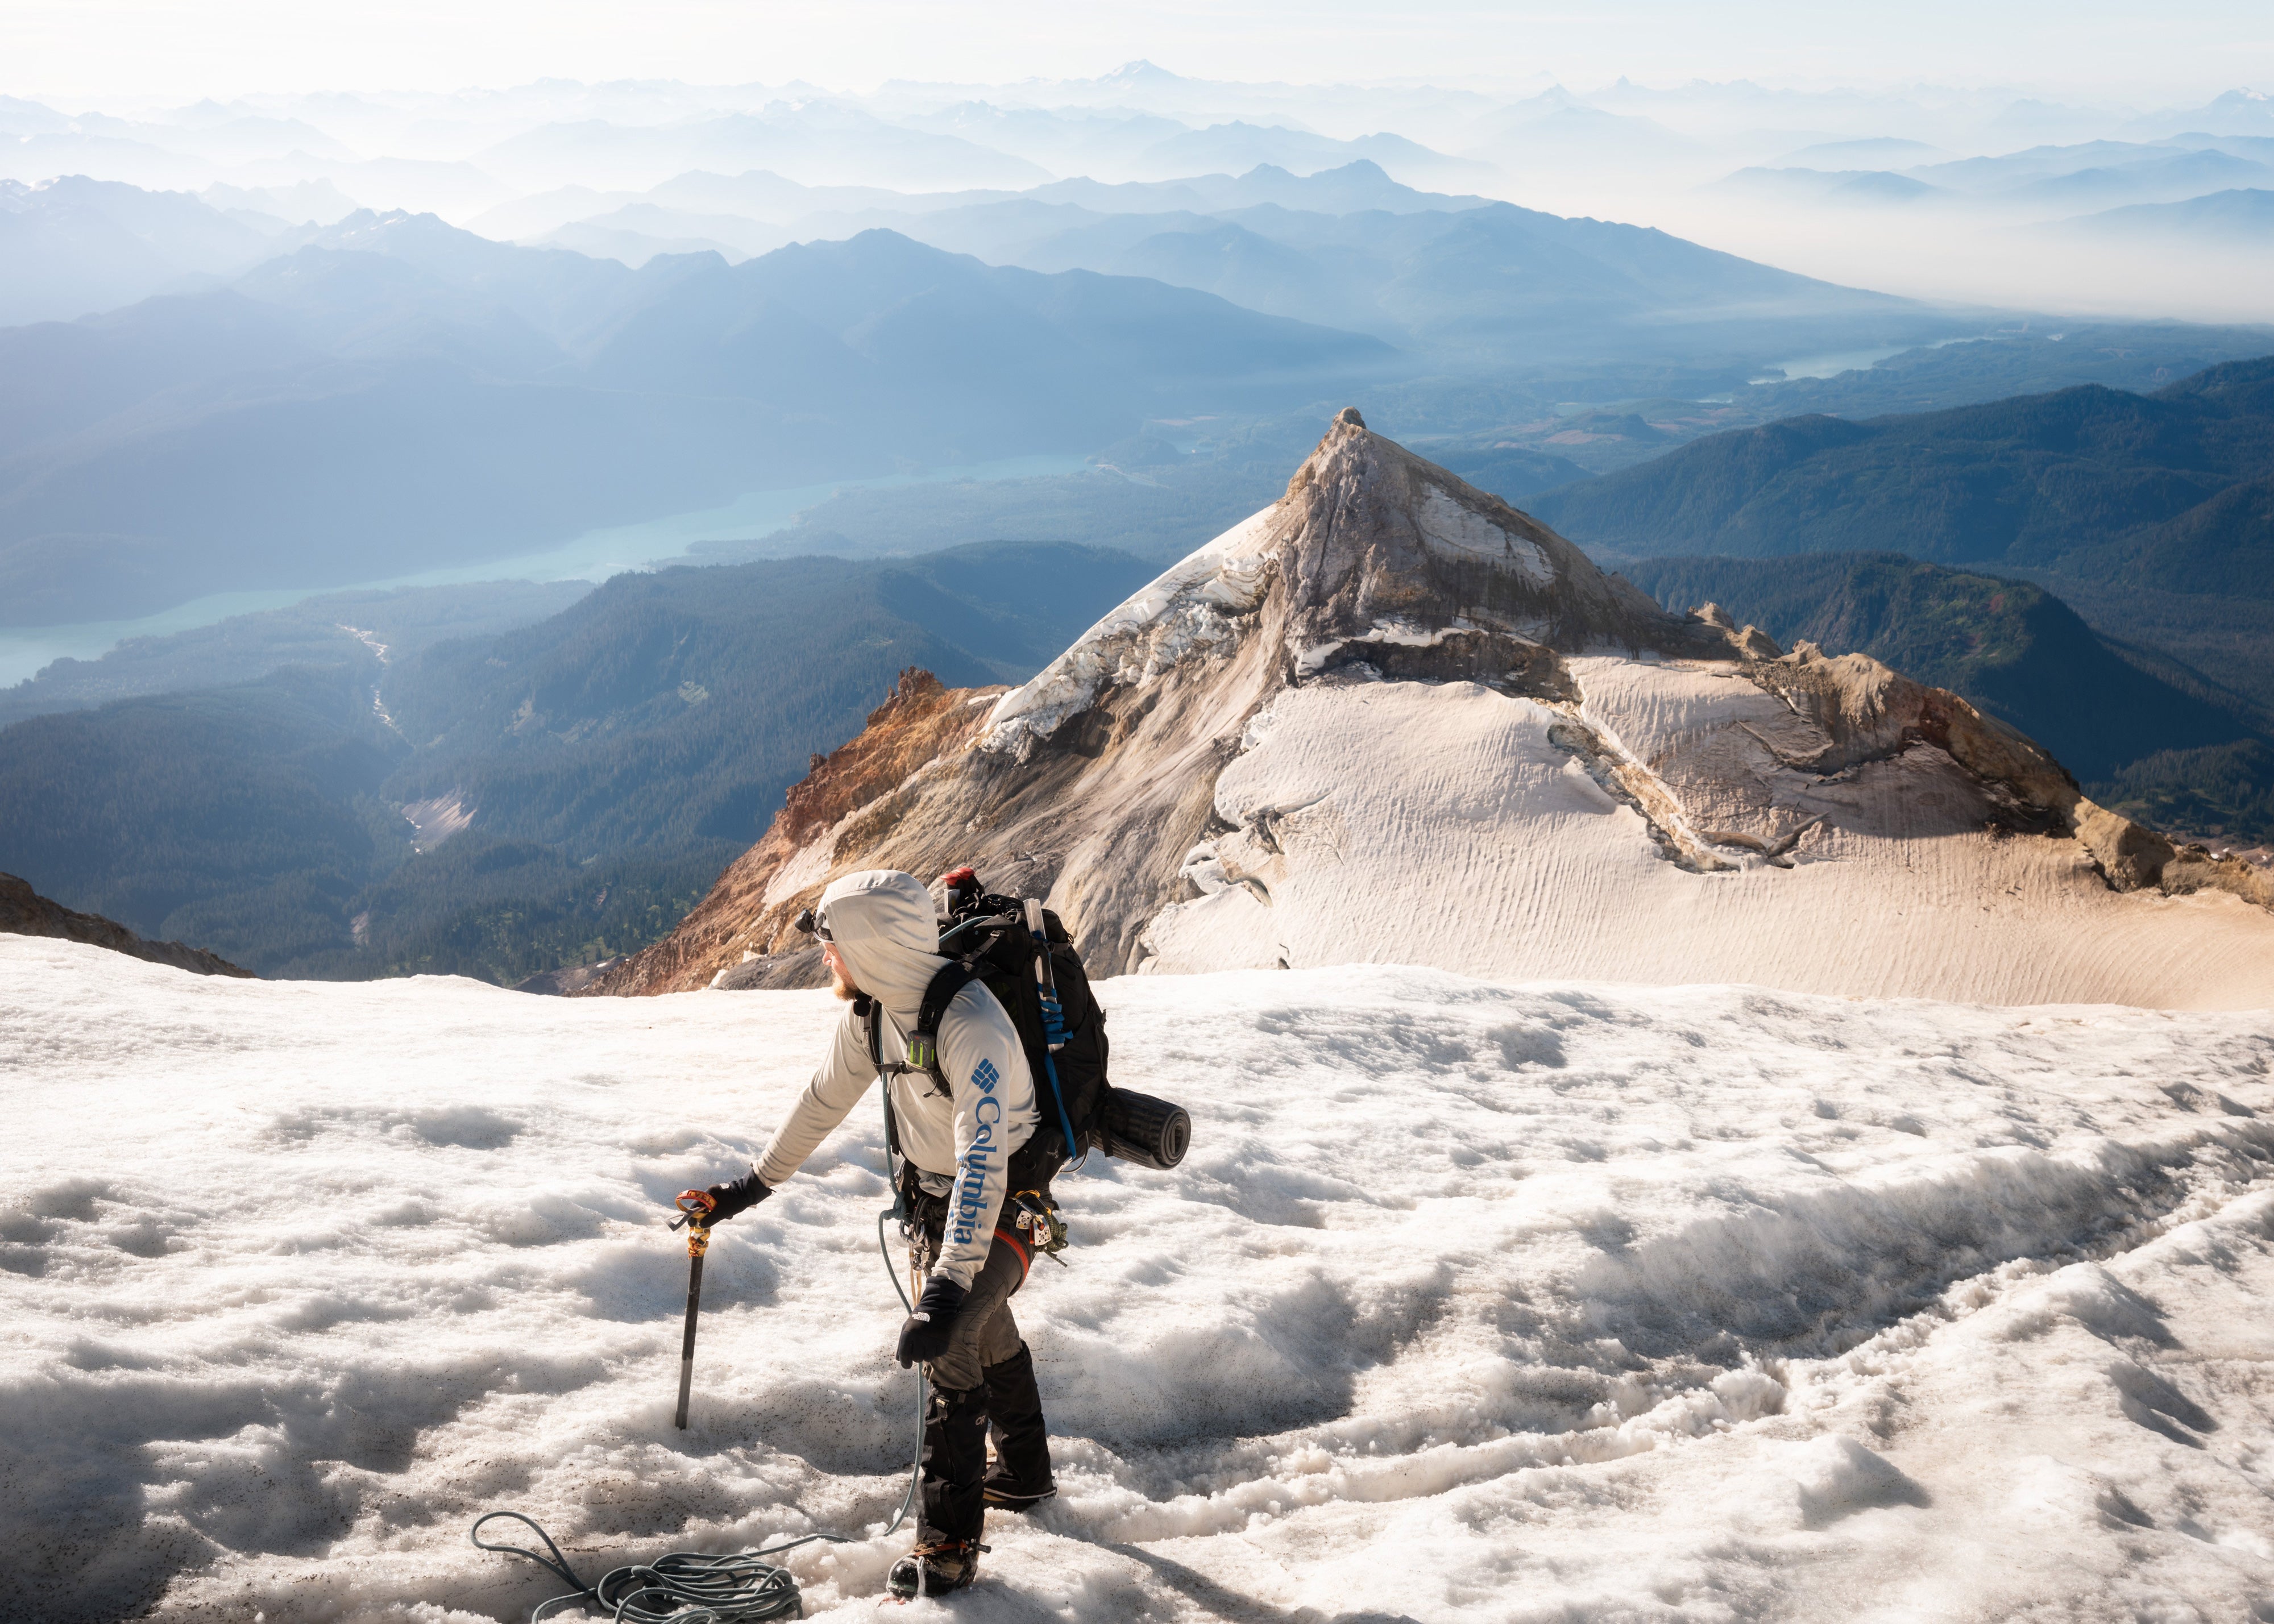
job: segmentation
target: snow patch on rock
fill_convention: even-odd
[[[478,808],[465,805],[463,790],[454,789],[443,794],[400,807],[401,816],[412,825],[414,849],[422,853],[437,849],[457,833],[471,826]]]
[[[1267,584],[1272,558],[1265,549],[1276,503],[1252,515],[1184,559],[1110,612],[1039,674],[997,701],[979,744],[989,750],[1020,749],[1026,741],[1047,737],[1068,718],[1090,707],[1103,687],[1141,685],[1193,653],[1228,642],[1234,634],[1227,615],[1254,608]]]
[[[1215,784],[1212,856],[1231,884],[1167,905],[1144,925],[1144,969],[1151,974],[1422,959],[1467,974],[1680,982],[1706,974],[1826,993],[1891,984],[1916,995],[2029,1003],[2054,997],[2248,1008],[2263,1004],[2264,914],[2223,894],[2173,898],[2149,908],[2110,890],[2074,841],[1990,832],[1978,793],[1946,755],[1925,746],[1828,778],[1786,764],[1769,748],[1804,749],[1821,732],[1742,677],[1626,660],[1572,660],[1585,695],[1578,712],[1467,682],[1311,683],[1279,693],[1249,724]]]
[[[1424,538],[1439,547],[1515,571],[1536,587],[1552,587],[1555,579],[1554,568],[1535,542],[1510,532],[1458,501],[1442,489],[1432,486],[1418,507],[1417,520]]]
[[[818,831],[784,863],[770,880],[759,900],[760,911],[779,906],[803,891],[821,883],[829,877],[838,838],[848,823],[865,808],[866,802],[849,812],[834,824]]]
[[[1473,621],[1456,615],[1444,626],[1431,627],[1401,617],[1377,618],[1367,629],[1349,637],[1290,646],[1297,676],[1314,676],[1344,649],[1355,645],[1388,645],[1417,648],[1439,647],[1450,637],[1477,630]],[[1533,625],[1514,634],[1528,643],[1539,628]]]

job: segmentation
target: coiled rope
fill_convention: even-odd
[[[761,1560],[813,1543],[860,1543],[857,1538],[821,1531],[763,1548],[727,1555],[674,1551],[649,1564],[619,1566],[593,1585],[584,1582],[545,1530],[524,1514],[498,1509],[479,1516],[469,1532],[472,1543],[482,1550],[517,1555],[537,1562],[575,1587],[574,1591],[543,1601],[531,1613],[531,1624],[539,1624],[563,1609],[596,1601],[617,1624],[747,1624],[802,1617],[802,1600],[795,1580],[787,1569]],[[922,1366],[917,1366],[917,1455],[902,1502],[892,1522],[874,1538],[888,1538],[906,1521],[918,1494],[926,1395]],[[534,1531],[551,1556],[518,1545],[485,1541],[479,1532],[487,1522],[501,1519],[518,1521]],[[885,1221],[898,1214],[894,1207],[878,1214],[878,1245],[897,1294],[911,1314],[914,1305],[897,1273],[885,1231]]]

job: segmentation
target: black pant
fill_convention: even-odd
[[[1019,1334],[1008,1301],[1024,1282],[1028,1263],[1023,1242],[998,1229],[987,1259],[958,1314],[947,1351],[926,1366],[931,1386],[924,1433],[920,1540],[975,1541],[983,1526],[987,1440],[994,1436],[1000,1475],[1028,1492],[1052,1482],[1045,1425],[1029,1352]],[[925,1274],[938,1250],[945,1211],[941,1202],[937,1212],[924,1213],[924,1239],[919,1243],[916,1261]]]

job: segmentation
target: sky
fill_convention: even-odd
[[[708,0],[488,0],[476,6],[426,0],[4,0],[0,30],[7,46],[0,93],[72,102],[326,89],[442,89],[514,85],[543,77],[777,83],[795,79],[862,91],[892,77],[1002,83],[1028,77],[1091,77],[1141,56],[1188,77],[1315,83],[1404,79],[1520,81],[1545,72],[1578,88],[1627,76],[1651,85],[1745,77],[1773,84],[2011,85],[2150,104],[2199,98],[2242,84],[2274,90],[2274,7],[2261,0],[2203,0],[2150,9],[2113,0],[1914,0],[1826,5],[1819,0],[1623,0],[1545,4],[1495,0],[1393,5],[1366,0],[1251,0],[1246,4],[1038,4],[1036,0],[839,0],[834,4]]]

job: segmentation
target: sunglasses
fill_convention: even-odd
[[[834,942],[830,929],[810,907],[801,912],[793,922],[794,929],[802,933],[813,936],[824,942]]]

